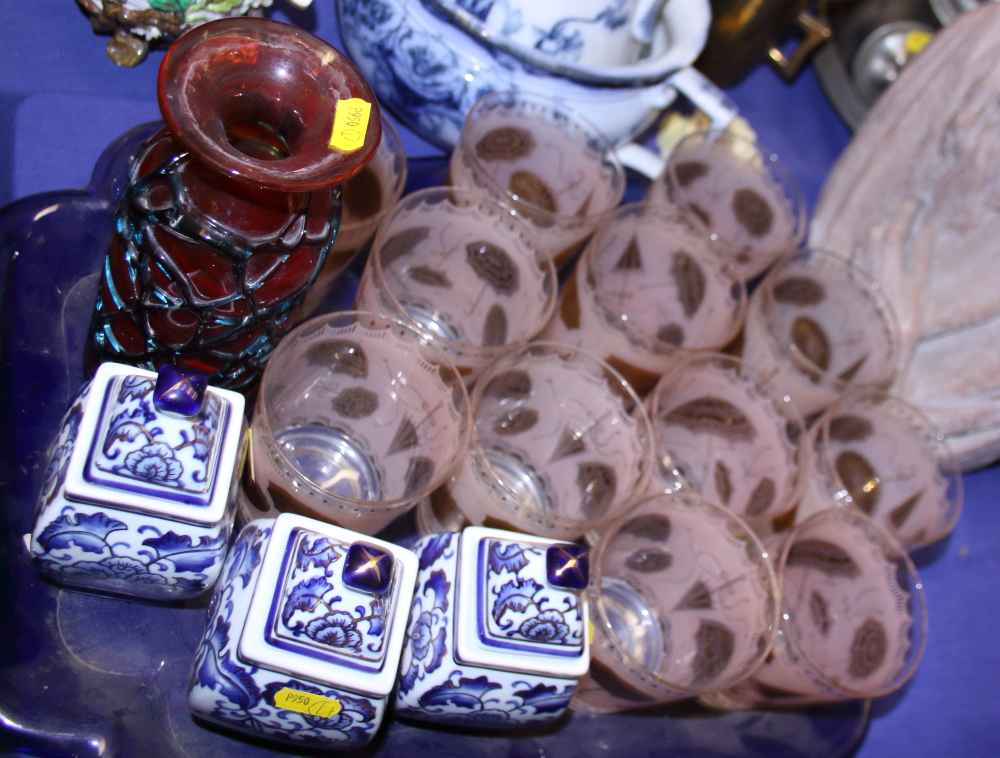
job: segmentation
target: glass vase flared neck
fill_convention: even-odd
[[[157,75],[159,107],[172,134],[200,161],[222,173],[262,187],[287,192],[307,192],[341,183],[358,173],[373,157],[381,138],[381,120],[373,91],[355,66],[329,44],[297,27],[272,20],[240,17],[214,21],[189,31],[169,49]],[[339,102],[355,97],[372,105],[362,148],[346,153],[329,145]]]

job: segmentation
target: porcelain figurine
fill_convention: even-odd
[[[247,443],[243,395],[208,386],[205,376],[166,365],[158,373],[106,362],[73,403],[53,446],[31,539],[31,554],[39,572],[54,581],[76,588],[145,600],[180,600],[198,596],[214,585],[222,568],[234,517],[236,492]]]
[[[470,527],[460,533],[438,533],[420,539],[413,548],[419,557],[418,579],[401,665],[395,705],[398,715],[448,724],[486,728],[535,726],[555,720],[565,712],[575,692],[577,681],[590,668],[589,616],[585,590],[588,582],[588,549],[575,544],[483,527]]]
[[[189,694],[189,707],[197,717],[233,729],[306,748],[356,748],[370,742],[383,720],[389,695],[395,683],[418,566],[417,556],[402,547],[287,512],[274,519],[259,519],[246,526],[234,544],[209,608],[205,632],[195,659]]]
[[[272,0],[225,0],[221,2],[206,0],[77,0],[77,4],[87,14],[95,33],[111,33],[112,37],[107,46],[107,55],[119,66],[132,67],[145,60],[151,45],[170,44],[184,32],[194,27],[216,19],[246,15],[259,15],[272,4]],[[295,5],[301,8],[309,7],[312,0],[289,0]]]
[[[516,44],[490,30],[480,19],[452,0],[336,0],[341,33],[348,54],[374,88],[381,102],[409,127],[434,144],[451,149],[460,135],[465,114],[482,95],[495,91],[521,90],[550,97],[568,105],[595,124],[613,144],[624,142],[643,131],[675,97],[677,86],[724,127],[736,111],[727,97],[690,67],[705,42],[711,17],[708,0],[671,0],[665,6],[662,26],[671,39],[654,42],[651,58],[626,66],[601,66],[573,64],[542,51]]]

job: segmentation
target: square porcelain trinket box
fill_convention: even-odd
[[[570,704],[579,678],[588,672],[590,659],[589,618],[586,596],[589,568],[587,549],[575,544],[484,527],[470,527],[459,533],[440,533],[423,537],[413,548],[419,557],[419,571],[396,698],[396,712],[420,720],[483,728],[536,726],[559,718]]]
[[[245,526],[231,550],[209,608],[206,629],[195,660],[188,702],[194,715],[226,727],[304,747],[355,748],[370,742],[384,718],[389,694],[395,684],[418,565],[417,557],[405,548],[298,515],[285,513],[274,519],[259,519]]]
[[[81,589],[146,600],[180,600],[198,596],[214,585],[224,562],[235,511],[235,496],[246,445],[243,395],[207,386],[206,376],[168,365],[156,372],[106,362],[70,407],[52,449],[30,543],[31,555],[39,572],[53,581]]]

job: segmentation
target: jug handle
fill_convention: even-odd
[[[666,81],[687,97],[693,104],[710,118],[712,128],[720,131],[726,129],[737,115],[738,110],[736,105],[729,96],[697,70],[691,67],[684,67]]]
[[[685,67],[664,82],[657,105],[665,108],[673,99],[671,95],[674,89],[681,92],[699,109],[710,117],[712,129],[725,130],[737,115],[737,108],[734,102],[721,90],[699,72],[691,67]],[[633,142],[617,146],[618,157],[622,164],[652,179],[657,177],[666,163],[658,154]]]

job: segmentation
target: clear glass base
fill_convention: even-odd
[[[541,482],[534,470],[515,455],[498,448],[484,448],[486,458],[494,473],[502,484],[513,496],[516,502],[526,507],[547,513],[552,512],[550,500],[545,493]]]
[[[666,654],[664,634],[658,612],[639,591],[626,582],[619,579],[604,577],[601,582],[601,590],[608,619],[612,632],[623,649],[642,665],[648,671],[659,671],[662,658]]]
[[[291,427],[278,433],[276,439],[283,452],[290,462],[302,475],[321,488],[334,494],[355,499],[375,501],[379,499],[380,489],[376,471],[369,457],[342,432],[324,427],[308,425]]]
[[[407,303],[404,307],[409,316],[419,323],[423,328],[434,336],[439,337],[454,342],[461,342],[457,332],[454,328],[440,319],[437,315],[419,306]]]

